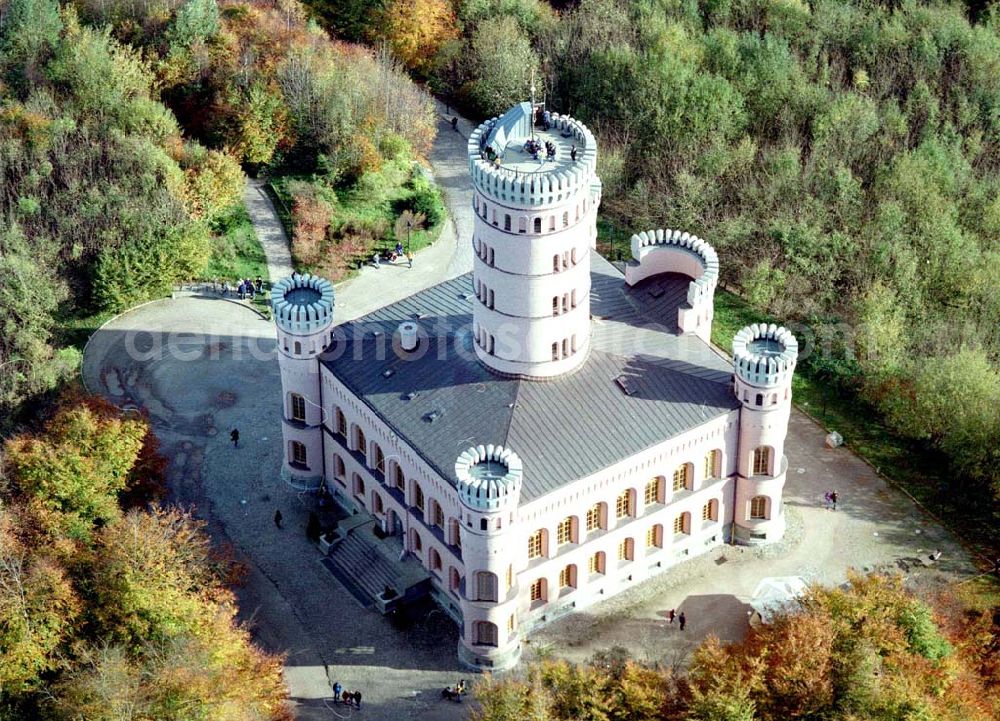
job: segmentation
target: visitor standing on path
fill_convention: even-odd
[[[413,265],[413,256],[414,258],[412,251],[406,253],[406,255],[408,263],[408,268],[412,269]]]
[[[836,491],[832,491],[830,494],[830,499],[832,506],[832,510],[836,511],[838,499],[838,495]]]
[[[230,437],[235,449],[239,447],[238,446],[240,435],[238,429],[234,428],[231,432]]]
[[[353,696],[356,707],[359,709],[361,708],[362,696],[361,691],[355,691]]]
[[[679,614],[678,618],[680,630],[683,631],[686,625],[686,618],[683,611]]]
[[[673,624],[676,615],[675,610],[676,609],[670,609],[668,612],[667,616],[668,620],[668,623]]]
[[[275,526],[279,529],[283,529],[282,523],[283,517],[279,508],[274,515],[274,520]]]

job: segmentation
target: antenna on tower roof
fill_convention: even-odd
[[[535,70],[533,66],[531,70],[530,95],[531,118],[530,116],[531,139],[535,141],[535,135],[534,131],[536,107],[535,102],[535,95],[536,89],[534,76],[535,74]]]

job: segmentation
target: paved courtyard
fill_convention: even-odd
[[[286,675],[300,720],[357,717],[376,719],[458,719],[468,707],[439,700],[438,690],[464,676],[455,659],[456,629],[440,612],[430,612],[402,631],[375,613],[363,609],[319,562],[319,554],[303,535],[310,501],[277,478],[281,452],[280,379],[274,354],[274,326],[243,304],[215,298],[185,297],[146,304],[109,322],[93,337],[84,357],[86,386],[120,404],[147,408],[168,458],[173,501],[195,505],[218,542],[229,542],[248,567],[247,583],[240,589],[241,612],[264,648],[287,653]],[[746,599],[762,576],[803,575],[810,580],[840,583],[849,567],[889,566],[942,547],[945,555],[938,569],[911,572],[927,582],[973,570],[957,543],[848,451],[823,449],[823,432],[797,410],[793,414],[788,443],[789,480],[785,496],[791,521],[787,542],[763,552],[726,546],[574,617],[562,620],[533,636],[530,646],[550,645],[556,653],[582,659],[598,648],[621,643],[641,657],[677,659],[708,632],[735,639],[746,631]],[[401,266],[367,270],[337,289],[337,320],[350,318],[471,268],[469,191],[464,152],[467,123],[455,133],[443,118],[432,158],[436,178],[444,187],[455,219],[435,245],[417,255],[413,271]],[[328,702],[330,680],[363,692],[366,707],[356,712]],[[690,625],[684,633],[666,627],[662,613],[671,608],[686,610]],[[836,512],[822,509],[823,491],[837,489],[842,503]],[[269,204],[255,200],[251,208],[255,224],[268,222]],[[279,531],[271,520],[277,508],[283,512],[286,527]],[[241,433],[240,449],[233,448],[228,434],[235,426]]]

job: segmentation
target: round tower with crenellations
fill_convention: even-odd
[[[481,124],[469,137],[468,152],[473,185],[474,233],[474,331],[476,354],[484,364],[496,372],[514,377],[547,378],[571,372],[586,360],[590,336],[590,249],[596,246],[596,221],[602,186],[596,173],[597,147],[593,134],[582,123],[569,117],[540,111],[525,101],[501,116]]]
[[[741,403],[735,504],[733,534],[737,542],[752,545],[774,542],[783,536],[786,524],[782,496],[787,468],[784,445],[791,410],[792,380],[798,353],[798,344],[791,331],[773,324],[754,324],[740,330],[733,339],[734,391]]]
[[[322,440],[323,406],[317,357],[331,342],[334,313],[334,290],[331,282],[318,276],[294,274],[275,283],[271,292],[271,302],[277,328],[278,356],[283,395],[283,436],[284,460],[281,473],[284,478],[298,484],[314,486],[322,482]]]
[[[516,515],[521,489],[523,471],[520,457],[502,446],[489,444],[471,447],[459,456],[455,465],[456,487],[462,504],[461,541],[463,556],[467,561],[466,576],[461,594],[463,625],[458,651],[460,660],[468,666],[483,670],[509,668],[517,663],[521,650],[517,616],[518,572],[511,549],[516,542]]]

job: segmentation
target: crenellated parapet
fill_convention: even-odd
[[[502,149],[513,139],[527,137],[531,131],[530,103],[522,103],[501,117],[488,120],[476,128],[470,136],[467,144],[470,170],[475,187],[482,193],[502,202],[525,208],[553,205],[572,197],[583,190],[600,193],[599,180],[596,186],[597,144],[592,132],[581,122],[571,117],[550,113],[553,128],[577,146],[577,158],[575,163],[531,172],[525,172],[504,167],[502,157],[497,161],[489,161],[482,151],[488,145]]]
[[[656,229],[634,234],[631,238],[631,260],[625,268],[626,282],[632,286],[647,278],[664,273],[680,273],[692,278],[687,290],[687,306],[678,309],[678,326],[682,332],[693,332],[708,341],[710,337],[712,317],[714,313],[714,292],[719,282],[719,261],[717,253],[708,242],[692,234],[678,230]]]
[[[330,281],[319,276],[294,274],[275,283],[271,292],[271,299],[275,322],[281,330],[294,335],[308,335],[322,330],[332,322],[334,309],[334,288]]]
[[[733,360],[735,373],[739,379],[751,386],[758,388],[770,388],[789,384],[797,361],[798,345],[794,335],[786,328],[772,324],[761,324],[746,326],[735,335],[733,342]]]
[[[516,507],[519,499],[523,472],[521,460],[516,453],[499,445],[488,444],[469,448],[458,457],[455,466],[456,485],[461,499],[465,505],[474,510],[487,513],[503,510],[509,507]]]

